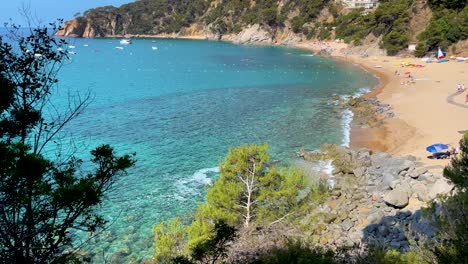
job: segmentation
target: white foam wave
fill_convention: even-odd
[[[189,177],[185,177],[176,181],[175,186],[177,189],[177,193],[173,194],[174,198],[178,197],[177,198],[178,200],[189,199],[192,197],[200,195],[202,190],[201,185],[208,185],[212,184],[212,180],[213,174],[219,173],[219,167],[214,167],[212,168],[206,168],[198,170]]]
[[[344,134],[343,140],[341,145],[345,147],[349,147],[350,141],[350,137],[351,123],[353,119],[354,115],[354,113],[349,109],[345,109],[342,114],[342,126]]]
[[[369,87],[361,87],[363,88],[359,88],[357,92],[355,92],[352,96],[352,98],[356,98],[361,96],[365,94],[370,92],[371,90],[371,88]]]
[[[350,143],[351,123],[353,119],[354,115],[354,113],[348,108],[342,111],[342,126],[344,135],[343,140],[341,145],[345,147],[349,147]],[[363,87],[359,89],[358,90],[358,91],[351,95],[343,95],[339,97],[345,102],[349,101],[352,98],[357,98],[371,91],[372,90],[368,87]]]
[[[314,165],[312,166],[312,170],[315,171],[317,179],[326,179],[328,185],[330,189],[333,189],[336,184],[336,182],[332,173],[334,169],[334,167],[332,164],[332,160],[321,160],[314,162]],[[320,153],[320,151],[312,151],[316,153]]]
[[[208,173],[219,173],[219,169],[218,167],[215,167],[211,168],[207,168],[201,169],[197,171],[193,174],[192,179],[196,182],[204,185],[208,185],[212,183],[212,179],[208,177]]]
[[[334,169],[334,167],[332,164],[332,160],[327,160],[323,161],[319,161],[318,167],[321,173],[323,173],[327,175],[328,176],[327,181],[328,185],[330,189],[333,189],[336,183],[336,182],[332,173]]]

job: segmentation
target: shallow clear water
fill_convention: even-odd
[[[103,262],[102,256],[108,257],[118,251],[129,251],[128,262],[151,256],[153,243],[151,227],[162,219],[189,215],[202,199],[205,187],[216,174],[217,163],[226,154],[229,147],[243,144],[269,142],[271,158],[286,161],[293,160],[295,152],[302,148],[314,149],[325,143],[345,144],[343,119],[337,106],[330,103],[334,95],[353,94],[378,83],[373,76],[353,66],[339,63],[330,59],[307,56],[310,52],[285,48],[241,46],[220,42],[181,40],[136,40],[122,50],[114,49],[120,45],[118,39],[77,39],[71,40],[76,52],[61,70],[59,92],[62,97],[67,90],[92,91],[94,100],[84,113],[67,127],[66,131],[73,134],[77,146],[89,150],[98,144],[109,143],[121,153],[136,152],[138,162],[128,175],[118,180],[114,190],[101,208],[102,212],[112,224],[103,235],[95,239],[89,250],[96,254],[95,262]]]

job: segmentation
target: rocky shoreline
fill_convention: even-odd
[[[443,177],[441,172],[431,171],[431,167],[426,167],[413,156],[397,157],[381,152],[374,153],[368,149],[353,150],[348,148],[337,147],[333,149],[334,155],[333,164],[335,168],[332,176],[336,184],[327,201],[317,208],[314,216],[323,214],[315,224],[317,228],[310,234],[315,241],[328,248],[356,247],[361,249],[371,246],[376,246],[404,251],[408,250],[411,244],[418,243],[421,238],[421,233],[427,236],[435,232],[421,214],[421,209],[439,195],[449,193],[454,187]]]

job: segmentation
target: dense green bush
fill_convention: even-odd
[[[427,53],[435,50],[440,47],[444,49],[448,48],[452,44],[460,40],[468,39],[468,6],[466,6],[460,11],[457,9],[442,9],[438,8],[434,9],[433,16],[429,24],[423,32],[418,35],[419,42],[415,54],[417,56],[423,56]],[[448,5],[453,6],[457,7],[457,5]]]
[[[389,1],[382,2],[374,12],[367,15],[362,15],[363,9],[356,9],[349,13],[337,19],[335,24],[336,28],[336,37],[343,39],[347,43],[358,39],[362,40],[366,36],[371,33],[376,36],[383,35],[383,47],[387,50],[389,55],[393,55],[406,48],[409,42],[408,25],[410,18],[409,8],[413,1],[414,0],[387,0]]]

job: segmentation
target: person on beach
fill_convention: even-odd
[[[458,84],[457,87],[457,92],[461,92],[462,91],[461,88],[461,84]]]
[[[468,103],[468,94],[467,92],[465,99],[465,103]]]

